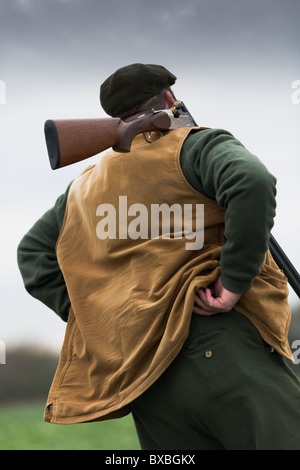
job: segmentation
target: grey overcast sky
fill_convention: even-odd
[[[23,235],[42,214],[51,206],[73,178],[87,165],[87,161],[55,172],[50,169],[43,134],[44,120],[51,118],[105,117],[99,103],[99,85],[117,68],[136,62],[162,64],[179,77],[173,88],[176,96],[184,101],[199,124],[227,129],[264,162],[278,180],[277,213],[273,234],[300,270],[299,235],[299,215],[300,99],[293,100],[293,84],[300,79],[300,0],[159,0],[111,0],[107,1],[85,0],[0,0],[0,94],[1,262],[1,302],[0,339],[9,347],[19,343],[35,343],[59,349],[66,325],[53,313],[25,292],[16,263],[16,247]],[[291,305],[299,302],[291,292]],[[88,164],[99,158],[94,156]]]

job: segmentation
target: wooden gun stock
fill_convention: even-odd
[[[45,137],[51,168],[56,169],[64,167],[93,156],[111,147],[118,152],[129,152],[131,147],[132,140],[137,134],[154,131],[167,131],[171,125],[170,117],[164,112],[157,112],[152,114],[143,116],[133,121],[127,123],[118,118],[81,119],[61,120],[46,120],[44,127]]]

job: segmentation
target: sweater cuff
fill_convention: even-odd
[[[235,293],[244,293],[248,291],[252,288],[253,283],[253,279],[249,280],[242,280],[234,279],[223,273],[221,275],[221,281],[223,286],[228,290]]]

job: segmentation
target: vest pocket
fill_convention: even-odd
[[[214,342],[219,342],[220,339],[224,337],[227,330],[226,327],[214,327],[216,328],[211,328],[207,330],[195,337],[189,338],[186,341],[181,351],[184,354],[189,354],[197,351],[206,350],[209,346],[213,346]]]
[[[261,277],[266,280],[272,285],[275,287],[279,287],[279,288],[285,283],[287,283],[287,278],[283,272],[276,265],[276,267],[268,265],[264,265],[262,269],[261,268],[260,277]]]
[[[259,277],[266,281],[270,284],[277,288],[282,288],[284,284],[287,284],[287,278],[282,270],[278,266],[275,262],[270,252],[271,251],[267,251],[265,258],[265,262],[263,263]]]

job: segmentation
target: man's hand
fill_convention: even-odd
[[[208,316],[213,315],[217,313],[226,312],[230,311],[235,305],[238,301],[242,294],[232,292],[223,287],[221,280],[220,276],[211,288],[199,289],[195,295],[195,303],[194,307],[193,312],[200,315]]]

